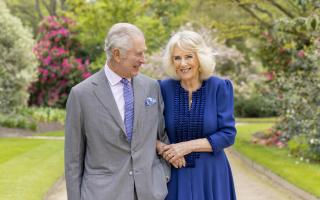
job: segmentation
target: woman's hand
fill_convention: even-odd
[[[183,158],[184,160],[184,156],[192,152],[192,151],[189,145],[188,146],[188,142],[179,142],[181,143],[177,143],[163,146],[163,150],[161,155],[162,155],[164,159],[171,163],[174,163],[179,160]]]
[[[165,160],[172,164],[174,167],[179,168],[186,165],[185,161],[184,156],[193,152],[212,152],[213,150],[210,143],[209,143],[208,139],[204,138],[200,138],[202,139],[197,139],[178,143],[167,145],[163,143],[157,141],[157,150],[158,154],[162,156]]]
[[[174,162],[170,163],[176,168],[181,168],[186,166],[186,162],[184,156],[183,158],[179,159]]]
[[[161,142],[162,141],[157,140],[156,143],[156,149],[157,153],[163,157],[165,159],[163,156],[163,155],[165,148],[163,147],[167,146],[166,144]],[[186,163],[185,158],[183,157],[179,159],[174,161],[175,162],[170,162],[175,168],[180,168],[185,167]],[[165,160],[167,161],[169,162],[169,160]]]

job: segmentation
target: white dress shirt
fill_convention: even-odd
[[[124,120],[124,105],[123,88],[123,84],[120,82],[122,79],[123,78],[110,69],[110,68],[106,63],[105,66],[104,70],[107,78],[114,97],[116,103],[121,116],[122,120]],[[129,79],[128,80],[131,84],[131,79]]]

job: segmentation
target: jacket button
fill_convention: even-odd
[[[129,171],[129,175],[132,176],[133,172],[131,171]]]

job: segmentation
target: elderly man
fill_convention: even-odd
[[[139,69],[145,61],[144,54],[146,49],[144,35],[136,26],[126,23],[118,23],[111,27],[105,41],[105,48],[107,56],[107,61],[103,69],[72,88],[67,103],[65,154],[65,171],[67,186],[68,200],[163,200],[168,192],[166,184],[170,171],[165,161],[160,160],[156,152],[156,143],[157,139],[168,144],[167,136],[164,132],[163,109],[163,103],[158,83],[154,80],[138,73]]]

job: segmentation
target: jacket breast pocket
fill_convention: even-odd
[[[153,105],[146,106],[144,107],[144,111],[143,115],[144,115],[146,119],[150,118],[154,119],[154,117],[158,117],[160,111],[157,104],[153,104]]]

